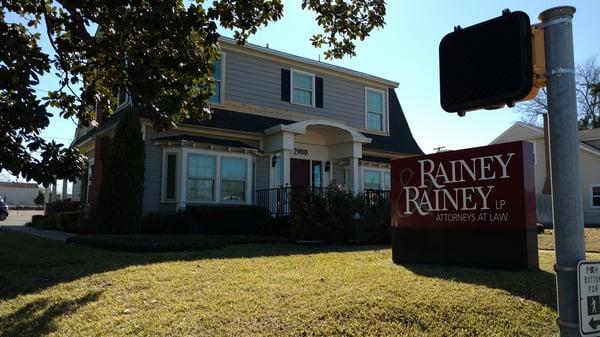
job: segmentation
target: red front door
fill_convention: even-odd
[[[310,161],[302,159],[296,159],[292,158],[290,161],[290,183],[292,187],[305,186],[305,187],[310,186]]]

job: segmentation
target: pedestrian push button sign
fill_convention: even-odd
[[[578,284],[580,331],[583,336],[600,336],[600,261],[581,261],[578,265]]]

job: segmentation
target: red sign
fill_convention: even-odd
[[[513,142],[508,143],[402,159],[392,161],[392,229],[397,240],[410,237],[412,241],[420,238],[431,243],[432,237],[440,235],[462,241],[456,231],[460,230],[468,236],[462,244],[473,246],[472,239],[487,241],[486,235],[498,235],[496,239],[490,238],[492,244],[503,236],[508,240],[524,240],[517,237],[536,231],[535,189],[533,145],[528,142]],[[502,247],[509,247],[512,242],[496,242]],[[445,248],[453,247],[453,242],[442,244]],[[440,252],[447,255],[453,252]],[[487,249],[495,249],[491,245]]]

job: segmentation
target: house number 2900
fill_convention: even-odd
[[[308,149],[298,148],[293,148],[294,152],[292,152],[296,155],[301,155],[305,156],[308,155]]]

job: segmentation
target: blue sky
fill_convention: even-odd
[[[594,55],[600,55],[600,23],[598,17],[600,13],[600,1],[586,0],[565,2],[553,1],[482,1],[478,0],[464,1],[411,1],[387,0],[386,27],[374,32],[367,40],[357,42],[357,56],[327,62],[397,81],[401,84],[396,90],[413,135],[425,153],[432,152],[434,147],[443,146],[449,149],[459,149],[487,144],[521,117],[514,109],[503,108],[499,110],[470,112],[463,118],[444,112],[439,103],[438,50],[439,41],[457,25],[468,26],[499,15],[504,8],[525,11],[535,23],[540,12],[553,6],[571,5],[577,8],[574,20],[574,38],[576,63]],[[314,19],[314,13],[300,10],[300,0],[284,1],[285,6],[283,19],[264,28],[250,38],[250,42],[263,46],[268,43],[271,48],[314,59],[324,58],[321,52],[310,45],[309,38],[319,29]],[[50,127],[42,132],[44,137],[68,144],[73,137],[75,125],[72,121],[55,116],[51,121]],[[45,76],[39,86],[42,90],[56,87],[54,77]],[[232,36],[231,32],[223,31],[223,35]]]

